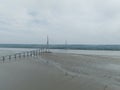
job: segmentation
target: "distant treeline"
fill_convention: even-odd
[[[120,45],[49,45],[49,48],[52,49],[72,49],[85,50],[120,50]],[[3,48],[40,48],[43,47],[41,48],[45,47],[44,48],[48,46],[41,44],[43,45],[39,44],[0,44],[0,47]]]

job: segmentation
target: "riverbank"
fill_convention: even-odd
[[[120,59],[118,58],[112,58],[107,56],[91,55],[72,54],[54,53],[47,53],[42,55],[38,57],[30,57],[14,61],[5,63],[4,64],[0,64],[0,89],[3,90],[120,90],[120,70],[119,72],[120,66]]]

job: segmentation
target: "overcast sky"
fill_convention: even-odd
[[[120,0],[0,0],[0,43],[36,43],[40,44],[41,43],[45,43],[45,42],[47,35],[49,36],[50,40],[51,43],[55,44],[59,43],[60,44],[64,43],[66,39],[70,44],[120,44]]]

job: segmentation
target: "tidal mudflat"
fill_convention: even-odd
[[[3,90],[120,90],[120,58],[113,58],[108,56],[94,55],[75,54],[61,53],[45,53],[40,56],[35,57],[31,57],[19,59],[15,61],[13,60],[12,62],[2,63],[0,65],[0,89]]]

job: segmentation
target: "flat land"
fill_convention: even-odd
[[[97,55],[88,55],[74,54],[54,53],[48,53],[44,54],[40,55],[42,56],[25,58],[9,61],[11,62],[0,63],[0,90],[120,90],[120,58],[116,57],[103,56]]]

